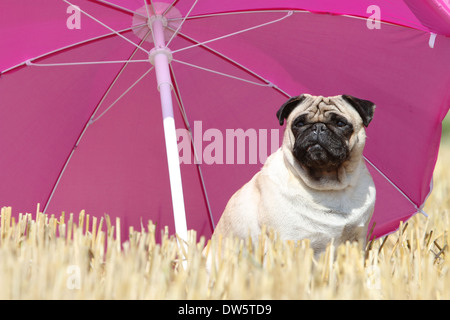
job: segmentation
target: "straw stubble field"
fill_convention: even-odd
[[[120,221],[110,221],[109,216],[93,217],[82,212],[78,215],[62,215],[26,214],[12,219],[10,208],[3,208],[1,213],[0,262],[0,299],[450,299],[449,211],[450,207],[449,190],[450,170],[446,164],[450,158],[450,147],[443,144],[435,174],[435,188],[425,208],[430,218],[418,214],[400,227],[400,231],[372,242],[366,251],[358,243],[349,243],[336,247],[330,245],[325,254],[315,259],[307,241],[296,243],[279,241],[274,233],[269,233],[252,246],[236,240],[228,239],[207,247],[213,255],[220,251],[220,258],[212,263],[210,273],[206,269],[205,258],[202,252],[205,246],[204,241],[197,241],[195,233],[191,232],[186,246],[179,246],[176,238],[163,235],[160,243],[155,242],[155,226],[150,223],[139,230],[129,230],[129,239],[120,239]]]

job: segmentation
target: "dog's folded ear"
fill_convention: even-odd
[[[375,105],[374,103],[370,101],[357,98],[350,95],[342,95],[342,98],[348,103],[354,107],[361,117],[363,121],[363,126],[367,127],[371,121],[374,115]]]
[[[295,107],[299,105],[305,98],[303,94],[298,96],[290,98],[287,102],[283,104],[277,112],[276,115],[279,121],[279,124],[282,125],[284,124],[284,119],[287,119],[289,115]]]

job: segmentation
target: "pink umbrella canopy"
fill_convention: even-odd
[[[161,107],[163,92],[169,92],[177,131],[183,202],[188,229],[196,229],[199,235],[210,236],[230,196],[259,170],[267,156],[279,147],[284,128],[279,127],[275,113],[288,98],[302,93],[329,96],[346,93],[375,102],[377,106],[374,119],[366,131],[368,137],[364,154],[377,187],[377,200],[373,220],[376,224],[373,235],[379,237],[395,230],[401,222],[421,211],[429,193],[440,141],[441,123],[450,106],[450,5],[448,0],[425,0],[384,1],[238,0],[223,1],[209,0],[75,0],[65,1],[3,0],[0,12],[0,182],[0,205],[13,207],[16,212],[34,212],[38,203],[49,213],[86,211],[90,214],[120,217],[123,225],[138,227],[151,220],[174,231],[173,205],[180,204],[172,197],[165,137],[167,110]],[[155,61],[164,56],[169,64],[164,79]]]

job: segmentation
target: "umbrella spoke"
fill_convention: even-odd
[[[176,53],[179,52],[207,44],[213,42],[227,38],[233,36],[253,30],[272,24],[279,22],[287,18],[293,14],[293,11],[288,11],[286,15],[280,18],[261,24],[248,28],[228,34],[212,39],[205,41],[196,43],[196,44],[176,50],[172,51],[172,53]],[[175,34],[179,33],[178,32],[179,27],[176,32],[173,34]],[[173,30],[172,28],[168,27],[168,28]],[[183,22],[185,21],[184,19]]]
[[[169,40],[166,45],[167,48],[171,42],[178,33],[184,23],[189,16],[192,11],[196,5],[198,1],[199,0],[196,0],[180,24]]]
[[[79,10],[88,17],[98,23],[111,31],[118,36],[134,46],[148,54],[151,53],[139,45],[127,38],[112,28],[102,22],[85,11],[80,8]],[[64,2],[72,6],[74,5],[70,3],[70,2],[66,0],[61,0]]]
[[[139,62],[144,62],[148,63],[150,61],[146,60],[126,60],[104,61],[94,61],[78,62],[56,63],[43,64],[39,63],[34,63],[29,60],[25,62],[27,66],[49,67],[64,66],[88,65],[112,64],[134,63]]]
[[[149,73],[155,68],[153,66],[148,70],[138,79],[128,88],[112,103],[97,117],[91,119],[90,124],[92,124],[99,120],[102,117],[118,102],[134,87]]]
[[[176,2],[177,4],[178,0],[174,0],[166,9],[163,14],[164,17],[171,9],[175,4]]]
[[[217,71],[203,67],[189,63],[185,62],[175,59],[172,60],[172,61],[185,65],[201,70],[216,74],[230,78],[244,82],[259,86],[265,87],[269,87],[272,85],[269,83],[259,83],[249,80],[235,76]]]

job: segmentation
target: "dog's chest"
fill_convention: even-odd
[[[323,192],[311,194],[303,192],[292,192],[292,188],[287,185],[279,191],[277,199],[270,204],[271,208],[276,214],[267,217],[271,220],[269,224],[275,226],[283,239],[292,240],[310,239],[312,247],[318,252],[324,250],[327,244],[333,240],[335,244],[343,243],[348,240],[350,241],[357,240],[365,236],[365,230],[373,208],[371,190],[347,190],[339,192]]]
[[[326,193],[319,196],[312,196],[303,194],[293,195],[287,195],[290,199],[285,203],[288,203],[288,207],[282,214],[286,215],[288,219],[301,225],[311,226],[312,228],[321,230],[324,229],[341,229],[345,227],[358,226],[362,221],[368,204],[360,198],[344,193],[338,194]]]

